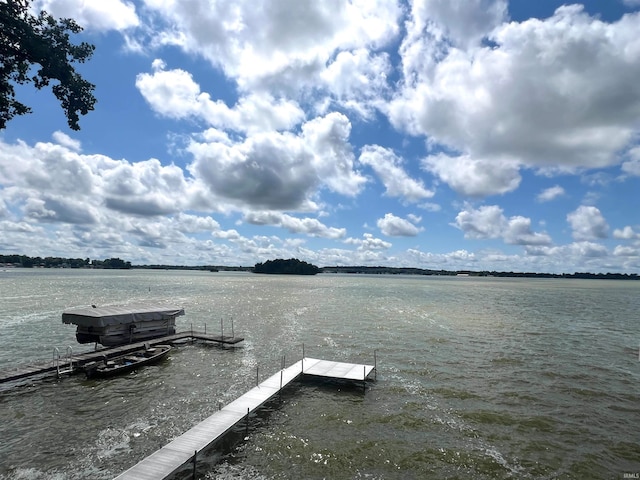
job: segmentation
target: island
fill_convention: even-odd
[[[258,263],[254,266],[253,271],[255,273],[272,274],[315,275],[321,271],[319,267],[303,261],[293,258],[285,260],[286,259],[281,259],[269,260],[263,263]]]

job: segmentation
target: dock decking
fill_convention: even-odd
[[[310,358],[305,358],[273,375],[246,393],[172,441],[120,475],[114,480],[161,480],[167,478],[193,459],[195,455],[214,443],[247,417],[251,413],[267,402],[286,386],[303,375],[318,376],[335,379],[365,381],[375,368],[374,366],[335,362]]]
[[[191,330],[140,342],[78,354],[73,354],[70,359],[76,368],[89,362],[101,359],[105,356],[109,358],[128,353],[132,351],[144,348],[145,344],[154,345],[192,339],[208,341],[228,345],[234,345],[243,341],[244,337],[233,336],[213,335]],[[55,360],[24,365],[0,371],[0,384],[25,378],[57,372],[58,368],[63,371],[68,371],[72,367],[69,363],[69,356],[62,355],[57,364]]]

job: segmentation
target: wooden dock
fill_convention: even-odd
[[[25,378],[50,374],[56,374],[60,371],[64,373],[77,373],[84,364],[101,359],[105,357],[110,358],[121,355],[143,348],[145,344],[154,345],[172,343],[183,340],[201,340],[226,345],[234,345],[243,341],[244,337],[207,334],[191,330],[140,342],[78,354],[68,355],[62,354],[57,361],[55,357],[51,360],[8,369],[0,372],[0,384]]]
[[[283,388],[303,375],[364,382],[375,368],[374,366],[335,362],[309,358],[304,358],[275,374],[209,417],[117,477],[116,480],[162,480],[172,475],[187,463],[196,461],[197,455],[222,437],[240,423],[248,420],[249,415],[271,399]]]

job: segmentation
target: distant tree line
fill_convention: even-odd
[[[253,268],[254,273],[273,274],[283,274],[306,275],[314,275],[322,271],[319,267],[297,259],[292,258],[287,260],[282,259],[270,260],[263,263],[257,263]]]
[[[639,274],[613,273],[599,273],[581,272],[557,274],[547,273],[525,272],[511,272],[456,270],[452,271],[446,270],[434,270],[417,268],[357,266],[332,266],[321,268],[324,273],[374,274],[391,274],[424,275],[465,276],[496,277],[531,278],[572,278],[595,279],[609,279],[636,280],[640,279]]]
[[[116,258],[111,258],[103,260],[75,258],[49,257],[31,257],[23,255],[0,255],[0,264],[11,265],[26,268],[89,268],[112,269],[128,269],[132,268],[131,262]]]
[[[215,266],[211,265],[193,266],[159,265],[134,265],[119,258],[111,258],[103,260],[92,260],[88,258],[32,257],[24,255],[12,254],[14,255],[0,255],[0,265],[8,265],[26,268],[85,268],[108,269],[130,269],[197,270],[213,272],[222,271],[229,271],[263,273],[309,275],[320,273],[415,275],[490,277],[532,278],[565,278],[590,279],[640,280],[640,276],[635,273],[630,274],[622,273],[600,273],[580,272],[559,274],[528,272],[511,272],[458,270],[437,270],[406,267],[360,266],[329,266],[321,268],[306,262],[293,258],[287,260],[279,259],[258,263],[254,267],[244,266]]]

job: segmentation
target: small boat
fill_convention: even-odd
[[[170,345],[157,345],[153,347],[146,345],[144,349],[131,352],[117,357],[109,358],[105,355],[101,361],[91,362],[83,367],[88,378],[104,378],[119,375],[133,370],[145,365],[156,363],[167,357],[172,348]]]

